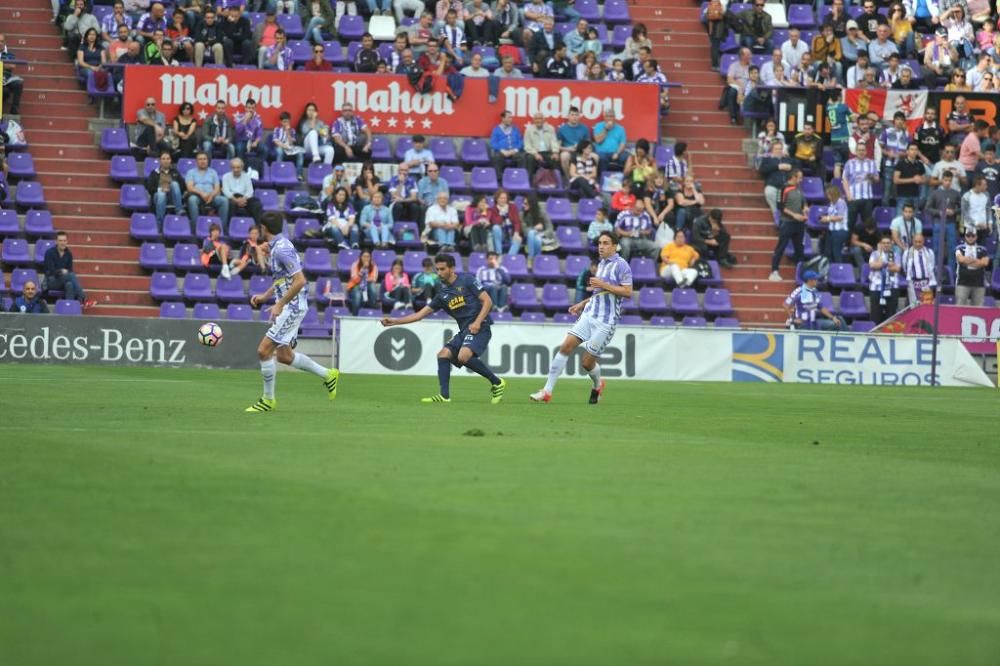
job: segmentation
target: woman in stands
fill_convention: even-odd
[[[755,158],[755,168],[759,168],[761,160],[771,155],[771,146],[775,143],[779,143],[784,146],[785,142],[783,134],[778,131],[778,126],[776,120],[772,118],[768,118],[765,122],[763,131],[757,135],[758,149]]]
[[[96,29],[90,27],[84,35],[77,53],[76,59],[77,75],[81,82],[87,82],[96,72],[101,71],[106,61],[106,54],[101,46],[99,34]]]
[[[329,137],[329,128],[325,122],[320,119],[317,105],[310,101],[306,106],[299,126],[304,148],[314,163],[322,160],[324,164],[331,165],[334,158],[334,150]]]
[[[472,246],[472,250],[476,252],[483,252],[487,251],[494,221],[492,217],[489,202],[485,195],[477,194],[471,205],[466,209],[462,234],[468,239]],[[503,250],[495,250],[499,253]]]
[[[197,150],[197,122],[194,116],[193,105],[189,102],[184,102],[179,107],[178,114],[173,121],[172,126],[173,134],[177,139],[176,158],[193,158]]]
[[[361,173],[354,182],[354,206],[355,210],[361,210],[370,203],[372,195],[376,192],[380,190],[380,181],[374,172],[374,165],[369,161],[362,165]]]
[[[945,85],[944,90],[947,92],[963,92],[972,91],[966,80],[966,76],[965,72],[957,68],[951,75],[951,80]]]
[[[578,144],[575,161],[570,164],[570,188],[582,198],[594,198],[600,190],[598,175],[599,160],[594,152],[592,143],[585,139]]]
[[[514,255],[518,254],[523,243],[522,224],[519,211],[516,206],[511,204],[509,193],[500,188],[494,195],[494,204],[490,212],[493,225],[491,229],[493,249],[498,254],[502,254],[505,241],[509,243],[509,254]]]
[[[624,60],[633,60],[639,58],[639,51],[644,45],[652,50],[652,43],[648,35],[647,27],[642,23],[636,23],[633,27],[631,35],[626,39],[624,51],[618,57]]]
[[[374,308],[379,307],[379,293],[378,270],[372,259],[371,251],[365,249],[351,267],[350,278],[346,286],[351,314],[357,316],[361,307]]]
[[[576,73],[575,78],[578,80],[586,80],[590,73],[591,68],[597,61],[597,57],[592,51],[585,51],[576,67]]]
[[[322,236],[340,249],[346,249],[357,248],[359,243],[359,227],[355,224],[356,218],[356,212],[349,202],[349,195],[347,189],[343,187],[337,187],[332,196],[326,203],[325,209],[326,223],[318,230],[311,230],[306,232],[307,237],[317,237]]]
[[[398,258],[393,261],[390,272],[385,278],[383,287],[386,301],[392,304],[392,310],[403,309],[412,303],[411,284],[408,277],[403,270],[403,260]]]
[[[650,153],[650,145],[648,140],[641,138],[636,141],[634,152],[628,157],[624,166],[624,177],[631,181],[633,191],[637,198],[643,199],[647,196],[648,188],[653,176],[657,171],[657,166]]]
[[[606,80],[607,74],[604,65],[599,62],[594,62],[589,69],[587,75],[586,80],[595,81],[602,81]]]

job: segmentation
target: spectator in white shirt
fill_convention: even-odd
[[[894,218],[890,224],[890,230],[893,244],[901,251],[907,250],[911,245],[915,236],[922,233],[922,223],[920,219],[915,216],[915,209],[913,203],[907,202],[903,206],[901,215]]]
[[[984,237],[989,231],[989,226],[990,201],[985,178],[981,175],[974,177],[972,188],[963,195],[961,205],[961,218],[966,232],[973,229],[980,237]]]
[[[427,209],[425,216],[424,242],[432,242],[438,245],[442,251],[451,251],[455,247],[457,232],[460,227],[457,210],[449,204],[449,194],[441,191],[437,196],[436,203]]]
[[[789,38],[782,44],[780,49],[783,61],[787,69],[797,68],[803,54],[809,51],[809,46],[804,43],[800,38],[800,32],[798,28],[792,27],[789,31]]]
[[[234,157],[230,164],[231,170],[222,177],[222,193],[230,202],[229,211],[232,216],[251,216],[259,225],[262,213],[262,205],[258,199],[254,197],[254,190],[251,177],[244,170],[243,160]]]
[[[930,184],[931,188],[935,188],[941,184],[942,175],[946,171],[950,171],[958,177],[952,179],[951,184],[951,188],[957,192],[961,193],[963,188],[963,183],[967,182],[967,172],[958,159],[956,159],[957,148],[953,145],[946,145],[941,152],[941,160],[934,164],[931,173],[931,180]]]
[[[779,48],[772,51],[772,59],[764,63],[760,66],[760,77],[764,85],[771,86],[780,85],[776,82],[775,68],[779,66],[784,66],[782,50]]]
[[[459,71],[463,76],[470,77],[484,78],[490,76],[489,70],[482,66],[482,55],[478,52],[476,52],[471,55],[470,64]]]

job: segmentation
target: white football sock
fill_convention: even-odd
[[[325,378],[328,372],[328,369],[320,365],[304,354],[295,353],[291,365],[293,367],[305,371],[310,372],[318,376]]]
[[[276,372],[276,364],[273,358],[266,361],[260,361],[260,368],[264,386],[263,393],[263,397],[269,399],[274,399],[275,394]]]
[[[594,368],[587,372],[592,381],[593,385],[595,389],[600,385],[601,377],[600,371],[600,367],[599,363],[595,363]]]
[[[551,362],[547,381],[544,387],[545,392],[552,393],[557,380],[562,372],[568,360],[568,356],[558,351]]]

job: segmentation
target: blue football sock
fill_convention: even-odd
[[[477,357],[472,357],[467,361],[465,362],[465,366],[481,376],[489,380],[491,384],[496,385],[500,383],[500,379]]]
[[[451,360],[446,358],[438,358],[438,375],[440,387],[440,394],[446,398],[450,398],[450,388],[449,390],[451,367]]]

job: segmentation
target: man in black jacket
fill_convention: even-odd
[[[241,7],[237,4],[230,7],[227,16],[221,24],[223,39],[224,51],[226,55],[226,65],[232,68],[234,55],[239,55],[241,64],[255,64],[253,56],[253,35],[252,26],[248,17],[243,14]]]
[[[692,232],[691,244],[698,252],[700,257],[704,259],[711,257],[716,259],[723,268],[732,268],[735,264],[730,257],[729,247],[730,241],[730,236],[723,224],[723,214],[720,209],[714,208],[706,215],[700,216],[694,220]]]
[[[570,79],[575,78],[574,73],[574,68],[566,56],[566,48],[565,44],[561,43],[556,46],[551,58],[546,61],[542,76],[546,78],[555,78]]]
[[[764,191],[765,199],[773,215],[777,215],[780,195],[794,166],[794,161],[784,153],[785,147],[783,143],[777,141],[771,145],[771,153],[762,159],[759,168],[759,172],[765,179],[765,186]]]
[[[173,206],[175,213],[182,214],[183,210],[183,204],[182,193],[186,186],[184,180],[174,165],[170,152],[164,152],[160,154],[158,167],[150,172],[145,181],[145,186],[152,202],[158,226],[162,230],[163,220],[166,214],[168,204]]]
[[[194,57],[196,66],[202,67],[206,49],[211,51],[215,64],[224,64],[228,62],[225,54],[224,35],[221,25],[217,22],[214,10],[208,8],[204,13],[204,18],[194,37],[195,45],[195,52]]]
[[[543,29],[534,33],[527,49],[529,59],[532,64],[533,71],[537,74],[541,73],[547,60],[563,42],[562,36],[554,30],[554,23],[552,17],[547,17],[542,21]]]
[[[47,250],[44,257],[44,267],[46,279],[46,290],[64,290],[65,298],[71,300],[80,300],[85,309],[97,304],[93,301],[88,301],[73,269],[73,258],[72,253],[68,247],[68,238],[66,232],[58,231],[56,235],[56,245]]]

